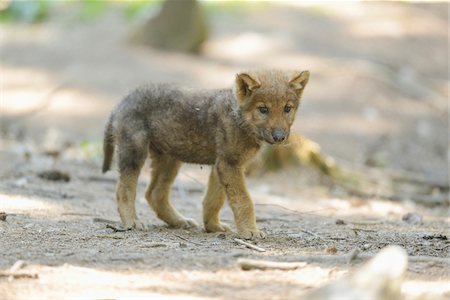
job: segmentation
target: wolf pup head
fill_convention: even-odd
[[[294,121],[301,97],[310,75],[309,71],[293,72],[285,72],[277,70],[271,70],[267,71],[258,71],[241,73],[236,75],[234,92],[241,112],[245,120],[246,124],[250,127],[257,138],[270,144],[278,144],[287,140],[290,132],[290,128]]]

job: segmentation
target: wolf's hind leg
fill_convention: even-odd
[[[220,222],[220,211],[224,204],[226,196],[225,190],[223,186],[220,182],[218,177],[216,168],[213,166],[209,177],[208,186],[203,202],[203,219],[206,232],[226,232],[231,231],[230,227]]]
[[[136,190],[140,171],[144,163],[147,156],[147,151],[145,146],[135,142],[127,140],[126,144],[118,144],[119,158],[119,178],[117,186],[116,195],[120,217],[125,228],[130,229],[134,229],[145,230],[145,227],[143,223],[139,221],[136,215],[135,206]]]

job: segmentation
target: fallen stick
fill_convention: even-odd
[[[237,238],[234,238],[234,241],[249,248],[260,252],[264,252],[266,251],[265,249],[254,245]]]
[[[303,232],[311,235],[316,237],[325,242],[329,242],[329,240],[327,240],[319,235],[311,231],[304,229],[298,229]]]
[[[98,217],[94,217],[96,218],[93,218],[93,222],[96,223],[106,223],[115,224],[119,224],[119,222],[114,221]]]
[[[38,279],[39,277],[39,275],[38,274],[22,273],[0,272],[0,278],[5,277],[15,279],[24,279],[22,278],[29,279]]]
[[[110,224],[106,224],[106,228],[112,229],[115,232],[125,232],[129,230],[126,229],[116,228],[116,227]]]
[[[349,253],[341,255],[313,255],[309,256],[297,255],[291,255],[285,256],[282,258],[288,262],[303,262],[314,263],[337,264],[347,264],[349,261]],[[432,262],[441,264],[446,265],[450,265],[450,259],[448,258],[428,256],[408,256],[408,261],[411,263],[415,263]],[[372,254],[364,254],[357,254],[352,260],[352,262],[366,261],[376,256]],[[269,258],[275,259],[279,257],[266,257]]]
[[[75,212],[64,212],[66,213],[62,213],[61,215],[68,216],[93,216],[93,214],[91,213],[83,213],[79,212],[81,213]]]
[[[352,227],[349,229],[356,231],[371,232],[378,232],[375,230],[362,228]]]
[[[271,206],[280,208],[297,214],[313,214],[316,212],[324,211],[332,209],[333,208],[325,208],[313,210],[307,211],[301,211],[289,208],[278,204],[270,203],[257,203],[254,205],[259,206]]]
[[[190,240],[179,235],[175,234],[172,234],[175,236],[185,241],[199,246],[203,246],[203,244],[196,242]]]
[[[18,260],[18,262],[17,260],[11,268],[10,268],[9,272],[11,273],[15,273],[19,270],[25,267],[27,263],[22,260]]]
[[[358,254],[359,255],[361,251],[359,248],[355,248],[347,254],[348,256],[347,263],[349,264],[358,258]]]
[[[308,264],[305,262],[282,262],[268,261],[258,260],[246,259],[242,258],[238,260],[238,264],[242,270],[254,270],[252,269],[261,270],[293,270],[304,267]]]
[[[354,220],[342,219],[344,222],[355,225],[375,225],[380,224],[383,222],[381,221],[375,221],[377,220],[372,221]]]

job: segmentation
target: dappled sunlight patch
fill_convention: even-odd
[[[163,299],[199,299],[219,296],[224,297],[248,297],[269,292],[280,297],[300,297],[313,289],[323,286],[336,280],[346,280],[347,276],[355,273],[346,269],[327,268],[310,265],[297,270],[287,271],[262,271],[258,270],[248,271],[239,271],[234,268],[222,269],[215,272],[208,270],[163,270],[142,266],[134,270],[111,271],[90,267],[84,267],[65,264],[57,267],[31,265],[26,267],[26,272],[40,275],[37,280],[30,280],[26,283],[20,280],[14,280],[9,283],[0,280],[0,289],[4,291],[6,295],[18,298],[28,298],[37,299],[41,297],[52,298],[104,298],[125,299],[141,297]],[[407,280],[401,284],[401,291],[404,296],[415,297],[425,294],[438,296],[450,292],[447,281],[436,281],[432,282],[413,280]],[[29,288],[22,288],[25,283]]]
[[[349,214],[354,214],[376,216],[384,217],[388,215],[401,215],[406,212],[406,208],[399,203],[388,201],[377,200],[373,199],[369,201],[367,200],[362,200],[352,203],[352,201],[347,199],[331,198],[329,199],[321,199],[316,203],[321,207],[328,207],[334,209],[334,215]]]
[[[38,280],[28,282],[29,287],[34,286],[30,295],[30,288],[20,289],[22,282],[14,280],[8,288],[8,295],[12,295],[16,298],[32,298],[36,299],[40,297],[51,298],[108,298],[121,299],[139,297],[166,299],[197,299],[207,297],[231,297],[236,296],[243,297],[265,293],[275,293],[281,296],[298,296],[310,289],[318,286],[345,273],[333,271],[332,269],[313,266],[308,266],[299,270],[289,271],[240,271],[235,268],[219,270],[215,272],[208,270],[195,271],[187,270],[154,270],[140,267],[136,270],[118,271],[113,271],[66,264],[56,267],[33,265],[26,267],[26,272],[40,275]],[[0,281],[0,290],[5,283]]]
[[[283,41],[279,39],[268,38],[266,35],[251,31],[247,31],[236,35],[218,38],[208,41],[204,47],[206,54],[219,59],[237,60],[237,61],[250,59],[254,60],[256,56],[266,55],[271,52],[283,46]]]
[[[0,67],[2,75],[0,80],[1,94],[0,96],[2,113],[9,113],[14,114],[25,113],[35,108],[44,106],[46,101],[45,97],[47,92],[52,89],[57,85],[53,80],[50,74],[30,68],[9,67],[2,64]],[[34,80],[30,80],[31,77]]]
[[[105,110],[111,106],[104,96],[89,91],[73,88],[56,79],[47,72],[38,70],[31,68],[11,68],[2,65],[2,78],[1,83],[2,93],[1,97],[2,105],[2,110],[10,114],[25,114],[36,113],[45,110],[46,115],[54,115],[60,117],[62,114],[76,116],[88,116],[97,115],[99,110]],[[30,84],[30,77],[34,80]]]
[[[35,286],[31,295],[29,289],[21,289],[19,281],[13,281],[11,285],[6,289],[6,295],[14,295],[14,298],[40,299],[43,298],[70,298],[99,299],[103,298],[118,299],[141,298],[141,297],[163,299],[200,299],[197,297],[188,295],[182,292],[176,292],[180,289],[178,283],[174,282],[166,282],[164,278],[150,272],[146,274],[135,274],[98,270],[93,268],[79,267],[66,264],[58,267],[36,266],[30,266],[27,271],[39,274],[39,280],[27,283]],[[163,287],[169,285],[174,289],[173,292],[167,292]],[[147,286],[151,286],[153,291],[144,291]],[[0,282],[0,291],[2,288],[2,282]]]
[[[34,212],[39,211],[46,212],[50,211],[53,213],[63,212],[63,208],[59,205],[34,197],[29,197],[21,195],[10,195],[2,193],[0,195],[0,211],[4,211],[8,213],[23,213],[32,211]]]
[[[404,282],[401,289],[403,293],[411,297],[418,297],[425,294],[430,298],[426,298],[431,300],[431,297],[437,297],[434,299],[438,299],[442,295],[450,295],[450,285],[448,280],[425,281],[417,280],[409,280]]]

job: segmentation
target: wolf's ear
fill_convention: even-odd
[[[236,91],[239,98],[243,97],[248,96],[255,90],[259,88],[261,84],[255,77],[247,73],[241,73],[236,75],[235,83],[236,85]]]
[[[291,88],[292,88],[298,92],[298,93],[303,91],[304,88],[308,82],[310,76],[310,72],[308,71],[303,71],[299,73],[298,73],[290,80],[289,84]]]

